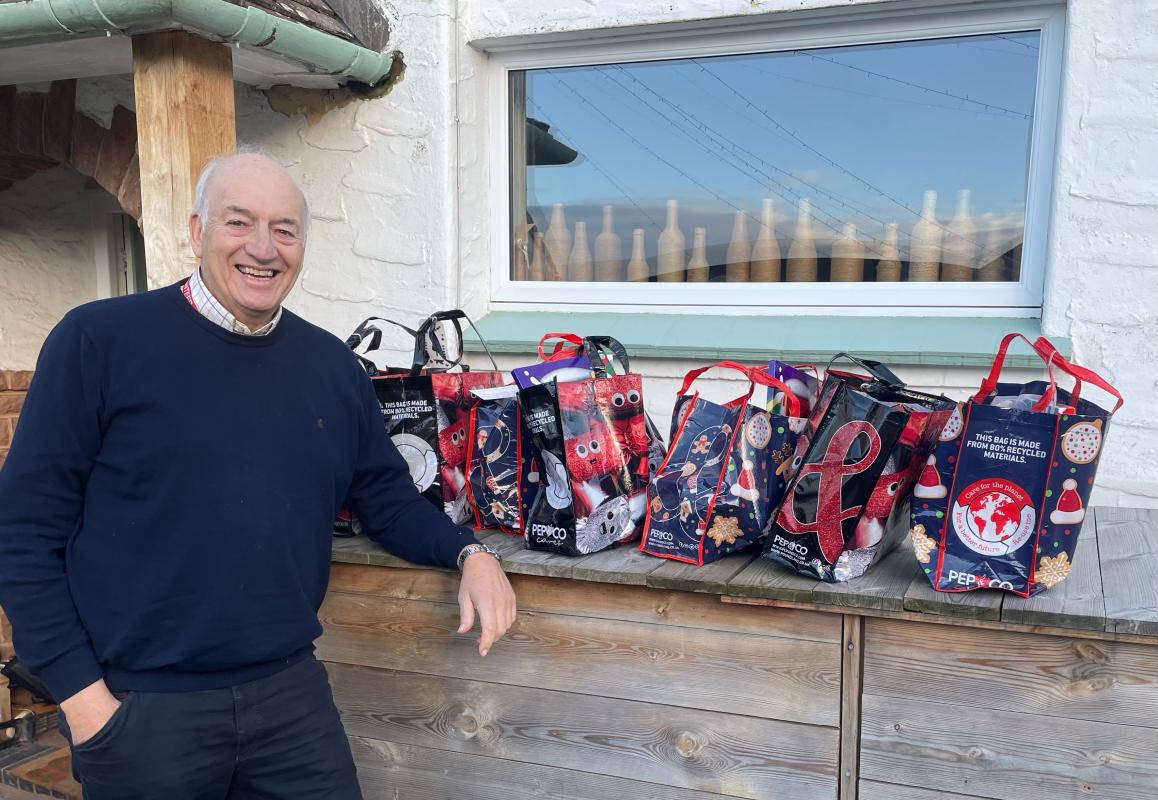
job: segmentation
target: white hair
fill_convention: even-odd
[[[239,156],[256,155],[267,159],[284,170],[277,161],[259,147],[252,145],[240,145],[236,152],[222,155],[210,159],[200,173],[195,189],[193,204],[193,214],[197,215],[204,226],[204,221],[207,217],[209,212],[209,200],[207,190],[213,176],[220,165]],[[308,236],[310,225],[310,212],[308,202],[297,182],[293,181],[294,185],[298,190],[302,205],[303,215],[301,227],[303,244]]]

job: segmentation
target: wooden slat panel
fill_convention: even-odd
[[[931,586],[928,576],[919,571],[912,581],[904,596],[904,610],[949,616],[964,619],[974,619],[992,621],[999,621],[1004,592],[993,590],[977,590],[965,592],[937,592]]]
[[[915,577],[920,573],[916,559],[907,540],[902,542],[863,575],[847,582],[831,584],[820,582],[813,588],[813,602],[841,607],[895,611],[902,611],[905,593]]]
[[[1151,800],[1158,795],[1158,762],[1154,758],[1158,735],[1154,729],[975,708],[970,704],[939,703],[865,694],[863,703],[861,773],[864,778],[990,798],[1047,797],[1053,800]]]
[[[760,556],[733,577],[728,583],[727,594],[738,597],[763,598],[807,603],[813,601],[813,592],[823,582],[797,574]]]
[[[836,784],[836,729],[530,688],[526,688],[334,664],[327,667],[347,733],[358,737],[584,771],[597,764],[600,774],[749,798],[770,797],[779,793],[802,800],[832,798]]]
[[[724,607],[717,597],[631,586],[603,586],[594,588],[585,583],[534,576],[510,575],[520,610],[683,627],[840,643],[840,615],[789,609],[770,609],[742,606]],[[445,570],[403,569],[337,563],[332,566],[330,591],[402,599],[457,603],[459,574]]]
[[[967,706],[1158,728],[1158,648],[1142,645],[903,622],[869,619],[866,624],[865,693],[943,702],[946,707]]]
[[[1004,599],[1002,617],[1003,622],[1092,630],[1105,630],[1106,618],[1095,524],[1091,519],[1084,528],[1075,550],[1073,564],[1069,575],[1064,582],[1032,598],[1009,596]]]
[[[331,551],[332,561],[359,564],[371,564],[388,567],[407,568],[415,566],[389,553],[382,547],[365,536],[360,535],[346,538],[338,537],[333,539]]]
[[[720,795],[610,777],[594,772],[581,772],[366,739],[349,737],[364,797],[411,800],[618,800],[721,800]],[[782,794],[774,797],[790,800],[790,795]]]
[[[1158,565],[1158,510],[1135,510],[1098,507],[1095,512],[1108,631],[1152,635],[1158,635],[1158,581],[1155,577]]]
[[[702,631],[690,636],[686,629],[549,614],[521,613],[514,627],[484,660],[477,655],[477,631],[468,636],[457,635],[458,611],[453,605],[331,593],[319,613],[326,630],[317,647],[323,660],[652,702],[833,726],[839,723],[840,647],[818,642]]]
[[[864,638],[864,618],[856,615],[844,615],[843,622],[840,751],[840,765],[839,795],[841,800],[858,800],[859,769],[860,721],[863,678]]]
[[[646,584],[646,576],[664,564],[664,560],[640,552],[631,544],[616,547],[577,560],[574,566],[573,577],[578,580],[635,585],[642,586]]]
[[[747,552],[729,556],[701,567],[669,559],[648,574],[646,580],[648,586],[685,591],[702,592],[721,594],[726,593],[728,582],[756,557],[756,551]]]
[[[964,795],[880,782],[861,780],[859,787],[859,800],[975,800],[974,795]]]
[[[503,563],[503,568],[509,573],[544,576],[567,579],[571,578],[576,558],[543,551],[531,550],[522,547],[508,554],[504,554]]]

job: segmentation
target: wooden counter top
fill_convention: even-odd
[[[843,584],[829,584],[791,573],[749,551],[700,568],[678,562],[648,556],[627,545],[576,559],[523,548],[523,539],[489,530],[480,532],[478,538],[501,552],[508,573],[716,594],[723,602],[788,607],[1015,630],[1134,640],[1158,645],[1158,510],[1094,508],[1083,529],[1070,576],[1062,584],[1034,598],[1025,600],[1003,592],[985,590],[962,593],[933,592],[906,541],[862,577]],[[412,567],[364,537],[334,540],[333,561],[394,567]]]

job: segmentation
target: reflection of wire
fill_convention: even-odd
[[[701,70],[723,86],[747,106],[755,110],[779,130],[785,133],[801,146],[827,163],[866,187],[896,204],[896,205],[921,219],[922,214],[899,199],[862,178],[810,145],[771,116],[764,110],[747,99],[717,75],[702,64],[700,60],[693,58],[691,62],[696,64]],[[964,237],[933,218],[931,223],[948,235],[957,238]]]
[[[612,184],[623,196],[629,200],[634,207],[650,221],[653,227],[662,231],[661,227],[655,219],[636,202],[623,186],[597,163],[586,150],[583,157],[598,172]],[[553,134],[561,134],[572,142],[577,143],[576,139],[568,135],[560,128],[556,126]],[[527,96],[526,102],[537,109],[539,113],[543,116],[543,109]]]
[[[571,86],[554,72],[549,72],[550,76],[606,120],[639,147],[648,152],[660,161],[731,208],[759,224],[761,222],[746,211],[698,180],[642,142]]]
[[[1030,120],[1032,115],[998,105],[975,100],[963,95],[957,95],[947,91],[918,84],[852,65],[808,51],[800,50],[794,50],[796,54],[803,55],[848,69],[886,80],[892,81],[912,88],[941,95],[981,106],[987,109],[995,109]]]
[[[1010,115],[1004,112],[959,107],[935,103],[929,103],[856,90],[802,79],[779,72],[761,68],[754,64],[741,62],[742,65],[757,72],[815,87],[901,103],[909,104],[927,108],[934,108],[966,113],[984,115],[1008,119]],[[1007,51],[999,51],[1021,56],[1023,54]]]
[[[991,35],[1028,49],[1035,50],[1039,50],[1039,47],[1010,37],[1010,36],[994,33],[989,35]]]
[[[973,49],[1013,56],[1029,58],[1036,58],[1035,54],[997,48],[987,47],[980,45],[971,44],[963,42],[955,42],[960,46]]]
[[[764,177],[769,183],[768,189],[787,201],[786,193],[796,200],[804,199],[804,195],[791,189],[775,179],[770,174],[748,164],[740,166],[721,157],[719,153],[710,149],[699,139],[683,130],[679,120],[674,120],[655,107],[646,99],[622,83],[614,76],[605,72],[606,76],[622,89],[654,112],[659,117],[672,125],[694,144],[763,187],[763,183],[752,176],[751,171],[755,171]],[[722,139],[726,144],[716,146],[730,146],[792,179],[805,183],[815,189],[822,191],[817,187],[793,176],[788,172],[765,161],[754,153],[733,142],[697,120],[673,102],[659,94],[618,65],[612,65],[661,101],[676,110],[691,124],[717,142]],[[815,203],[816,211],[826,214],[839,224],[845,222],[841,218]],[[884,224],[883,220],[877,220],[855,207],[837,200],[844,206],[877,222]],[[817,222],[838,234],[842,233],[838,227],[828,224],[818,216]],[[772,188],[772,183],[780,187],[782,192]],[[597,67],[602,72],[607,68]]]

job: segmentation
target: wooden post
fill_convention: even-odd
[[[861,714],[861,700],[863,685],[863,645],[864,617],[847,613],[843,617],[843,637],[841,681],[841,703],[839,800],[857,800],[858,793]]]
[[[190,273],[195,263],[189,244],[188,220],[197,178],[205,163],[214,156],[236,150],[235,106],[231,51],[227,45],[211,42],[189,33],[177,31],[133,36],[133,63],[141,185],[142,217],[149,289],[167,285]]]

